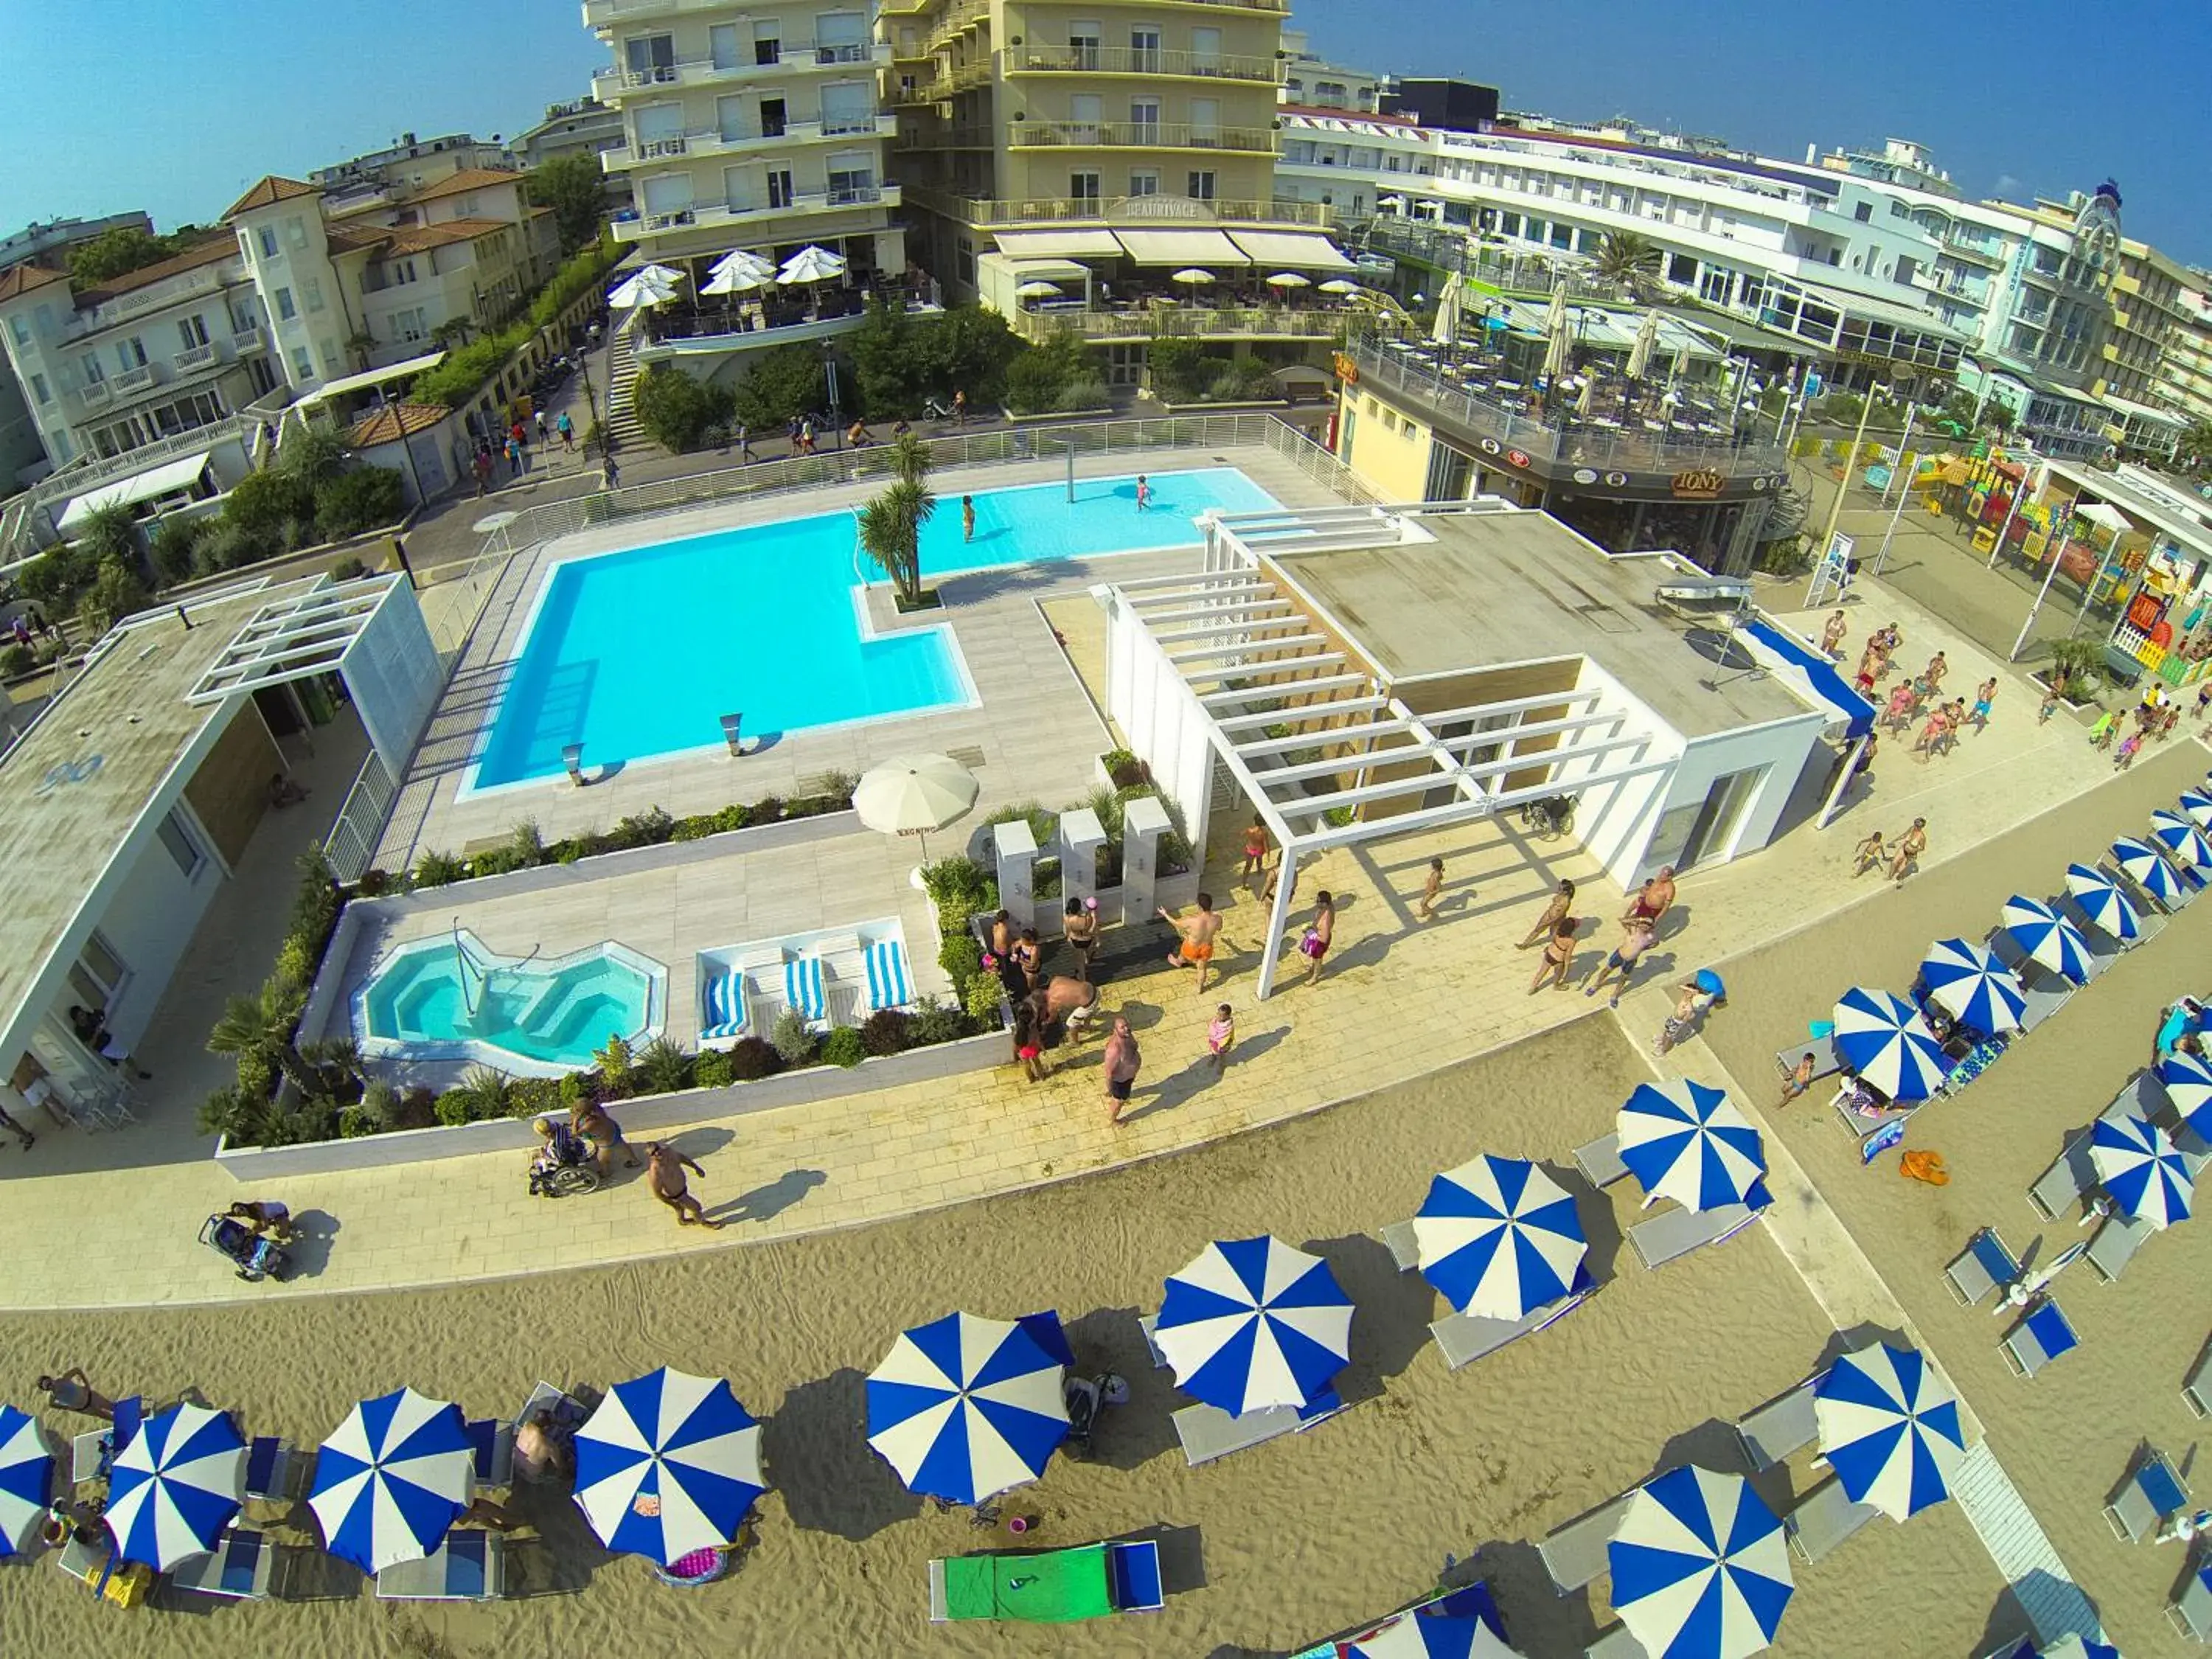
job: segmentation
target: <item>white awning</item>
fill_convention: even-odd
[[[2119,509],[2102,501],[2096,501],[2076,507],[2075,516],[2118,532],[2126,532],[2133,528],[2131,522]]]
[[[65,536],[97,509],[112,505],[132,505],[190,489],[199,478],[210,460],[210,452],[202,451],[104,486],[71,501],[58,521],[58,527]]]
[[[398,379],[421,374],[438,365],[447,354],[441,349],[386,367],[331,380],[302,396],[298,401],[299,406],[308,407],[349,392],[371,389]]]
[[[1350,271],[1356,269],[1354,262],[1334,246],[1327,236],[1317,233],[1242,230],[1230,232],[1231,238],[1255,264],[1274,269],[1285,267],[1300,270]]]
[[[1250,263],[1249,257],[1223,232],[1210,228],[1179,228],[1176,229],[1122,229],[1117,233],[1121,246],[1136,264],[1152,266],[1242,266]]]
[[[1113,232],[1101,228],[1072,228],[1050,230],[997,232],[998,248],[1010,257],[1048,258],[1118,258],[1122,246]]]
[[[1087,267],[1072,260],[1058,258],[1022,258],[1010,261],[1009,267],[1021,280],[1070,281],[1083,281],[1096,274]]]

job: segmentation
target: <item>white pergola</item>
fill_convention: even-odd
[[[1402,514],[1370,507],[1218,517],[1209,524],[1204,568],[1194,573],[1115,584],[1113,605],[1137,623],[1147,647],[1179,684],[1212,748],[1274,838],[1288,868],[1304,855],[1482,819],[1525,803],[1669,768],[1671,755],[1653,755],[1654,736],[1639,712],[1602,684],[1425,712],[1414,711],[1316,609],[1261,565],[1259,554],[1394,544],[1405,538]],[[1259,996],[1271,995],[1289,912],[1291,882],[1278,881],[1259,981]],[[1460,511],[1509,510],[1504,502],[1462,503]],[[1444,796],[1403,809],[1407,797]],[[1363,816],[1377,805],[1390,809],[1383,817]],[[1470,672],[1504,665],[1468,664]]]

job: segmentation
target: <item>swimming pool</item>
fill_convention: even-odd
[[[849,510],[564,561],[550,571],[467,788],[478,790],[563,775],[562,746],[581,744],[587,769],[720,746],[722,715],[741,713],[746,733],[783,732],[971,704],[974,696],[951,631],[939,626],[866,637],[855,602],[855,520]],[[1273,510],[1280,505],[1234,467],[1151,474],[1151,510],[1135,512],[1135,477],[1079,480],[1072,504],[1062,483],[975,494],[975,538],[963,542],[959,496],[943,495],[921,544],[925,579],[982,568],[1189,545],[1200,538],[1191,520],[1208,508],[1233,513]]]
[[[363,1053],[373,1057],[474,1060],[509,1071],[556,1073],[589,1066],[596,1051],[617,1035],[636,1045],[659,1033],[666,1006],[666,971],[664,966],[611,941],[549,961],[501,956],[465,928],[456,933],[399,945],[354,994],[354,1031]]]

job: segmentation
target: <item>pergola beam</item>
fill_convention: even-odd
[[[1365,713],[1389,708],[1392,700],[1380,696],[1369,695],[1353,697],[1333,699],[1277,710],[1227,717],[1215,721],[1216,729],[1224,733],[1261,729],[1272,724],[1291,724],[1304,717],[1322,714]],[[1293,743],[1304,741],[1294,738]]]
[[[1278,684],[1266,684],[1230,691],[1198,695],[1201,705],[1206,708],[1224,707],[1270,696],[1306,694],[1329,688],[1362,686],[1370,683],[1368,675],[1354,673],[1289,681]]]
[[[1318,741],[1358,742],[1399,734],[1412,734],[1413,728],[1409,723],[1395,718],[1389,720],[1334,728],[1280,738],[1266,738],[1259,742],[1235,745],[1240,754],[1249,757],[1310,746]]]
[[[1285,651],[1310,645],[1327,646],[1329,642],[1328,636],[1316,632],[1287,637],[1261,640],[1248,639],[1220,644],[1215,648],[1167,653],[1169,662],[1176,665],[1244,656],[1255,651]],[[1345,661],[1344,653],[1306,653],[1302,649],[1297,656],[1285,660],[1319,659],[1322,655],[1335,661]]]

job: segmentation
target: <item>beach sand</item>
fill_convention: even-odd
[[[249,1431],[319,1438],[359,1396],[409,1382],[482,1413],[512,1412],[535,1378],[600,1386],[662,1363],[728,1376],[760,1415],[774,1490],[761,1506],[760,1545],[730,1581],[700,1590],[663,1589],[640,1562],[599,1553],[562,1493],[524,1487],[516,1500],[546,1538],[514,1555],[516,1601],[497,1607],[380,1607],[349,1570],[306,1558],[328,1601],[119,1613],[97,1605],[49,1565],[21,1566],[0,1599],[0,1649],[16,1653],[456,1655],[676,1650],[757,1655],[1279,1655],[1385,1613],[1431,1588],[1450,1557],[1480,1555],[1518,1643],[1533,1656],[1577,1655],[1606,1616],[1602,1597],[1553,1595],[1531,1540],[1650,1474],[1686,1458],[1734,1468],[1733,1419],[1810,1374],[1838,1340],[1762,1228],[1656,1273],[1642,1270],[1619,1238],[1636,1205],[1628,1183],[1587,1203],[1601,1293],[1559,1325],[1453,1376],[1426,1344],[1425,1324],[1443,1309],[1365,1233],[1413,1213],[1432,1172],[1486,1150],[1553,1160],[1610,1127],[1616,1105],[1649,1070],[1602,1016],[1306,1120],[1111,1174],[865,1229],[697,1256],[439,1291],[133,1314],[6,1318],[7,1394],[23,1400],[40,1369],[82,1363],[102,1389],[167,1395],[188,1386],[241,1413]],[[1095,1462],[1055,1460],[1044,1480],[1011,1496],[1047,1546],[1160,1528],[1171,1594],[1164,1613],[1060,1628],[927,1625],[926,1560],[1009,1541],[924,1508],[864,1444],[861,1382],[900,1327],[959,1309],[1008,1317],[1051,1304],[1066,1317],[1081,1364],[1123,1372],[1133,1398],[1103,1426]],[[1324,1252],[1358,1304],[1345,1414],[1310,1431],[1190,1471],[1175,1446],[1168,1413],[1182,1400],[1145,1361],[1136,1316],[1158,1306],[1160,1281],[1210,1238],[1270,1231]],[[1960,1654],[2020,1626],[2000,1579],[1954,1505],[1898,1526],[1881,1521],[1802,1578],[1776,1653]],[[1760,1484],[1778,1504],[1808,1485],[1802,1459]]]
[[[2185,1473],[2203,1429],[2178,1397],[2182,1376],[2205,1346],[2212,1231],[2201,1218],[2148,1240],[2117,1283],[2102,1285],[2087,1263],[2069,1267],[2053,1288],[2082,1344],[2030,1382],[2011,1376],[1996,1346],[2011,1320],[1957,1306],[1940,1273],[1978,1227],[1994,1224],[2018,1257],[2044,1261],[2083,1237],[2076,1208],[2046,1224],[2027,1206],[2026,1189],[2147,1060],[2162,1007],[2178,994],[2212,990],[2212,902],[2195,905],[2088,987],[1963,1094],[1913,1117],[1904,1144],[1941,1152],[1953,1177],[1942,1189],[1899,1177],[1894,1155],[1863,1171],[1854,1140],[1826,1108],[1827,1087],[1769,1118],[1893,1290],[1985,1424],[1991,1446],[2129,1656],[2185,1652],[2161,1612],[2184,1577],[2182,1548],[2118,1542],[2100,1515],[2144,1439],[2168,1451]],[[2067,861],[2096,859],[2117,834],[2142,834],[2150,811],[2203,775],[2206,751],[2192,741],[2160,750],[2124,777],[1892,892],[1729,964],[1729,1004],[1711,1021],[1707,1039],[1727,1068],[1771,1109],[1774,1050],[1802,1040],[1808,1018],[1826,1018],[1836,997],[1855,983],[1906,990],[1929,943],[1952,935],[1979,941],[2012,893],[2043,897],[2061,890]]]

